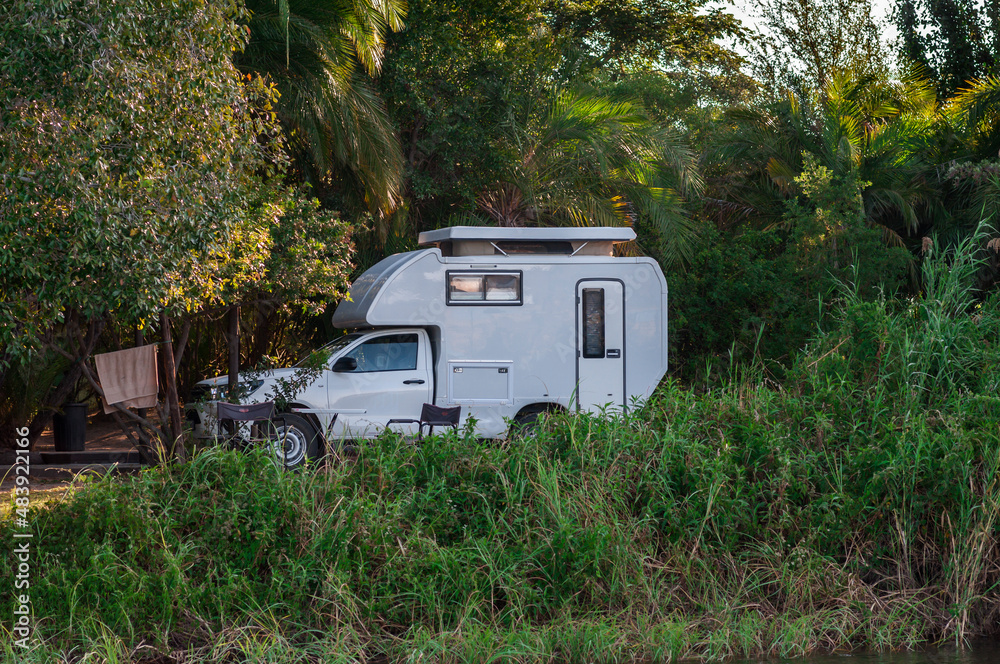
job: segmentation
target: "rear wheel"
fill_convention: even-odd
[[[307,460],[314,461],[320,457],[320,437],[313,425],[306,419],[298,415],[290,414],[284,414],[276,417],[274,421],[274,426],[268,437],[270,448],[277,462],[282,464],[287,468],[296,468],[302,466]]]

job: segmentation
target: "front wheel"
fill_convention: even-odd
[[[316,430],[308,420],[298,415],[290,414],[284,414],[276,417],[274,421],[274,427],[269,438],[269,444],[276,461],[288,468],[297,468],[304,464],[307,460],[314,461],[320,457],[320,438]]]

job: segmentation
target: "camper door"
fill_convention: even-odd
[[[624,286],[620,280],[587,279],[577,283],[577,309],[576,324],[577,346],[577,407],[584,410],[625,409],[625,309]]]

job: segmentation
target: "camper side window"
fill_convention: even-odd
[[[583,289],[583,358],[605,358],[605,322],[604,289],[597,288]]]
[[[517,305],[521,304],[521,272],[485,272],[448,271],[447,276],[448,283],[447,300],[448,305],[471,304]]]
[[[414,334],[397,334],[377,337],[363,343],[346,355],[355,359],[357,363],[356,372],[398,371],[405,370],[414,370],[417,366],[418,336]]]

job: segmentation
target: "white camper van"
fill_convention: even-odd
[[[629,228],[517,228],[453,227],[419,234],[421,249],[387,257],[357,279],[333,316],[333,325],[354,331],[328,345],[329,358],[316,379],[296,393],[279,428],[286,439],[284,454],[290,466],[321,453],[323,443],[376,437],[386,428],[415,434],[417,424],[387,424],[394,419],[418,419],[423,405],[460,406],[462,423],[474,417],[476,433],[486,438],[506,437],[512,424],[528,425],[543,411],[624,409],[649,396],[667,370],[667,285],[657,262],[647,257],[614,257],[613,244],[633,240],[636,234]],[[295,376],[297,369],[283,369],[258,378],[247,403],[269,400],[275,382]],[[217,430],[211,402],[202,407],[196,432],[209,437]],[[200,382],[200,390],[212,396],[226,387],[226,376]]]

